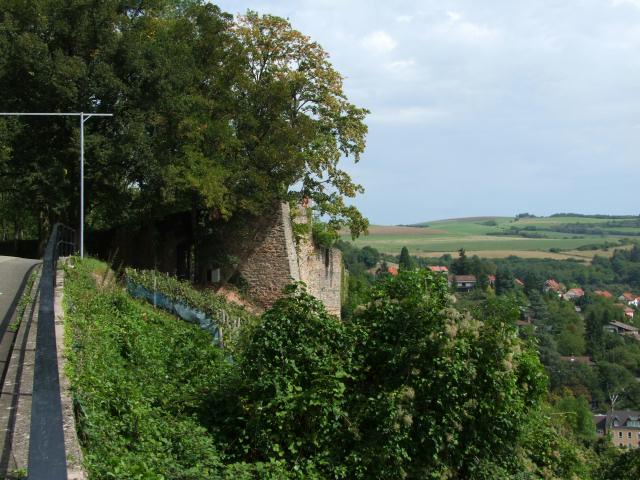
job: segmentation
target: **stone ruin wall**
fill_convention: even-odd
[[[342,258],[341,251],[335,248],[327,249],[326,248],[312,248],[305,252],[301,248],[300,265],[301,280],[307,284],[310,293],[323,302],[328,312],[339,317],[341,312],[341,291],[342,269]]]
[[[300,240],[297,246],[294,239],[289,204],[282,204],[267,226],[263,228],[252,252],[245,258],[240,267],[240,273],[249,285],[248,293],[257,301],[265,307],[271,306],[282,294],[283,288],[292,281],[303,281],[307,286],[310,293],[323,302],[329,313],[340,316],[341,305],[342,253],[337,249],[318,248],[313,243],[310,235]],[[308,221],[305,212],[301,211],[296,217],[295,223],[304,223]]]
[[[248,285],[248,294],[264,307],[270,307],[276,300],[282,296],[282,289],[293,280],[300,280],[294,239],[291,225],[289,208],[288,204],[283,204],[277,210],[272,219],[261,231],[257,232],[258,236],[255,241],[255,247],[244,259],[239,269],[240,273]]]
[[[310,293],[323,302],[328,312],[339,317],[341,313],[342,252],[336,248],[329,249],[315,246],[310,235],[300,240],[298,247],[298,259],[300,278],[307,286]],[[308,223],[306,212],[301,211],[295,219],[295,223]]]

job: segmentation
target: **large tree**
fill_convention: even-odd
[[[348,223],[354,236],[367,229],[368,223],[354,207],[345,204],[344,198],[353,196],[363,191],[338,164],[343,157],[352,157],[357,163],[364,148],[367,128],[363,121],[368,112],[349,103],[343,90],[342,77],[330,64],[327,52],[318,44],[292,28],[288,21],[271,15],[261,16],[251,11],[237,19],[234,30],[246,60],[243,64],[244,73],[239,88],[239,105],[236,129],[241,147],[238,158],[244,168],[237,169],[240,192],[258,192],[258,195],[246,195],[251,209],[257,202],[277,200],[290,193],[299,198],[311,197],[319,213],[330,215],[329,227],[336,229]]]
[[[334,230],[348,224],[355,235],[366,229],[367,221],[343,200],[362,191],[338,165],[344,157],[361,158],[367,129],[363,121],[367,111],[347,102],[340,74],[333,69],[324,50],[280,18],[249,13],[235,20],[207,2],[158,0],[146,2],[72,0],[65,2],[6,0],[0,8],[0,82],[2,110],[114,112],[113,120],[90,120],[86,129],[86,181],[88,221],[91,226],[100,227],[161,217],[173,212],[191,211],[202,221],[228,219],[236,215],[259,215],[290,198],[311,198],[320,214],[327,214]],[[54,220],[75,223],[78,213],[78,120],[73,118],[33,118],[0,122],[1,205],[12,203],[24,207],[20,219],[32,219],[44,233]]]

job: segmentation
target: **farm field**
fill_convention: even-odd
[[[511,217],[475,217],[424,222],[421,226],[370,226],[370,234],[357,239],[354,243],[361,247],[368,245],[388,254],[398,254],[402,247],[406,246],[413,255],[435,257],[448,253],[454,254],[462,247],[471,255],[475,254],[487,258],[501,258],[513,255],[531,258],[575,259],[588,261],[595,255],[611,255],[613,248],[593,250],[577,250],[588,245],[600,245],[606,242],[615,244],[626,238],[632,240],[640,240],[640,221],[635,217],[618,217],[602,218],[575,216],[560,216],[556,217],[524,218],[516,220]],[[348,235],[343,235],[343,240],[351,240]],[[576,233],[584,229],[588,234]],[[597,229],[600,234],[590,234]]]

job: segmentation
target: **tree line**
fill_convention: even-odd
[[[349,102],[344,92],[340,73],[333,68],[324,49],[281,18],[249,12],[236,18],[201,0],[155,0],[140,2],[72,0],[65,2],[6,0],[0,5],[0,110],[23,112],[113,112],[113,119],[90,119],[85,128],[87,223],[98,230],[128,223],[140,223],[176,212],[191,212],[196,221],[206,225],[244,215],[261,215],[279,201],[310,198],[318,213],[328,216],[330,228],[349,227],[355,236],[367,228],[367,222],[357,210],[343,201],[363,191],[339,165],[346,156],[357,162],[365,147],[367,111]],[[0,213],[3,238],[44,238],[54,221],[78,223],[79,129],[77,117],[5,118],[0,118]]]

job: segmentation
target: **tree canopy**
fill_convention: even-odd
[[[367,220],[344,200],[363,191],[340,166],[346,156],[358,161],[365,147],[367,111],[350,103],[343,90],[342,77],[332,66],[325,51],[282,18],[250,12],[235,18],[206,2],[157,0],[132,5],[118,0],[63,2],[6,0],[0,9],[0,83],[2,111],[111,112],[113,120],[91,119],[86,125],[86,180],[88,223],[98,228],[185,211],[195,212],[202,221],[228,219],[235,215],[260,215],[282,200],[310,198],[319,213],[328,216],[331,229],[349,226],[355,236],[367,229]],[[44,232],[56,220],[74,223],[78,213],[78,118],[0,119],[0,212],[18,227]]]

